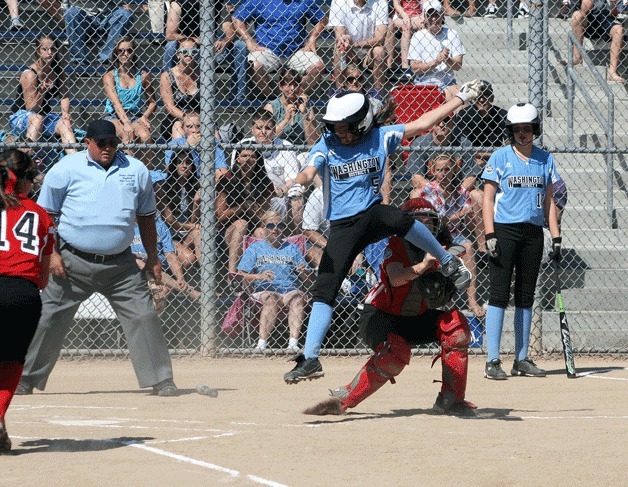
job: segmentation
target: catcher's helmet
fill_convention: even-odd
[[[374,120],[373,111],[368,96],[360,92],[350,91],[344,91],[332,97],[327,104],[325,113],[321,120],[330,132],[335,132],[335,125],[342,124],[348,124],[352,133],[360,137],[372,128]]]
[[[431,203],[424,198],[420,197],[418,198],[413,198],[408,200],[402,204],[401,209],[403,212],[414,218],[422,216],[427,216],[432,218],[433,224],[432,232],[434,236],[439,235],[441,228],[441,223],[439,214]]]
[[[513,133],[512,126],[519,124],[531,124],[533,127],[533,132],[535,137],[539,137],[541,132],[540,127],[540,118],[537,109],[530,103],[518,103],[510,108],[507,113],[506,130],[508,134],[512,139]]]

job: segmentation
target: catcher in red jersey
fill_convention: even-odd
[[[31,191],[38,172],[31,158],[21,151],[9,150],[0,153],[0,315],[5,316],[19,317],[18,326],[3,329],[4,334],[0,339],[0,455],[11,450],[11,442],[6,431],[5,416],[21,377],[27,350],[35,332],[41,314],[42,304],[39,291],[48,284],[50,257],[55,241],[54,234],[55,230],[52,220],[46,211],[28,197]]]
[[[459,310],[454,309],[446,311],[441,309],[450,303],[456,290],[452,280],[438,271],[439,262],[433,257],[399,237],[391,237],[385,251],[378,284],[367,295],[360,319],[360,336],[374,352],[350,384],[330,391],[332,397],[303,412],[307,414],[342,414],[349,408],[355,407],[389,381],[394,384],[396,376],[410,363],[412,345],[438,342],[441,348],[442,378],[442,387],[434,405],[434,410],[441,414],[473,416],[476,406],[465,400],[468,348],[471,336],[467,320]],[[441,228],[439,216],[431,203],[422,198],[412,198],[402,205],[401,209],[427,226],[444,246],[449,247],[451,240],[446,228]],[[448,250],[455,255],[458,249],[453,247]]]

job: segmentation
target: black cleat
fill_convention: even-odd
[[[294,384],[306,380],[312,380],[324,377],[324,373],[320,362],[317,357],[306,359],[303,354],[298,354],[289,360],[297,362],[294,368],[290,371],[284,374],[284,381],[288,384]]]
[[[0,422],[0,455],[9,454],[11,450],[12,444],[10,439],[6,431],[6,428],[3,422]]]
[[[486,363],[485,368],[485,378],[493,380],[507,380],[507,375],[503,370],[501,366],[501,361],[498,359],[494,359]]]
[[[546,377],[546,371],[537,367],[535,363],[528,357],[520,361],[514,361],[511,371],[512,376],[542,377]]]

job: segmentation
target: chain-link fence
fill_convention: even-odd
[[[473,285],[455,301],[474,328],[473,350],[483,352],[483,316],[488,298],[488,272],[482,215],[483,193],[481,172],[492,152],[507,141],[504,129],[506,109],[528,99],[541,113],[543,132],[537,143],[553,153],[569,194],[563,196],[562,229],[566,251],[560,272],[576,352],[627,352],[628,334],[625,275],[628,268],[626,245],[626,93],[621,0],[616,11],[605,10],[604,2],[525,4],[474,4],[433,1],[396,11],[386,0],[317,2],[313,1],[245,0],[238,4],[187,0],[179,2],[37,2],[8,3],[1,30],[0,76],[2,144],[29,150],[44,172],[68,151],[80,150],[88,121],[106,116],[114,122],[125,151],[141,159],[151,169],[158,200],[162,243],[172,240],[162,255],[168,277],[154,293],[171,349],[177,353],[250,353],[265,347],[265,353],[291,353],[303,343],[311,302],[310,290],[328,230],[319,180],[300,198],[289,198],[288,192],[311,147],[326,129],[318,120],[329,97],[345,88],[369,93],[377,123],[406,123],[454,95],[461,84],[477,77],[488,82],[478,101],[405,144],[391,160],[381,187],[386,202],[398,206],[411,197],[429,196],[456,240],[466,248],[465,261],[474,274]],[[344,282],[322,353],[358,353],[367,351],[358,334],[358,318],[365,293],[376,282],[385,243],[373,245],[359,257]],[[125,339],[106,300],[97,294],[81,306],[65,348],[73,354],[124,354]],[[532,348],[538,353],[561,349],[551,266],[543,264],[538,286]],[[513,351],[512,316],[506,313],[503,352]],[[273,262],[273,276],[262,263]],[[289,237],[289,246],[274,242]]]

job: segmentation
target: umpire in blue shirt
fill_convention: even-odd
[[[28,351],[18,394],[31,394],[34,388],[43,390],[58,358],[65,338],[81,302],[97,291],[108,299],[116,313],[126,337],[131,358],[140,388],[153,387],[153,393],[162,396],[175,396],[178,391],[173,381],[172,365],[160,320],[153,306],[149,290],[130,249],[134,236],[134,220],[138,222],[142,242],[147,252],[146,270],[153,275],[157,284],[161,283],[161,264],[157,252],[157,237],[155,224],[156,200],[149,172],[141,161],[117,151],[119,141],[113,123],[98,119],[89,124],[85,138],[87,149],[62,158],[45,176],[38,203],[49,212],[57,224],[58,250],[51,257],[51,280],[42,295],[43,309],[36,333]]]

